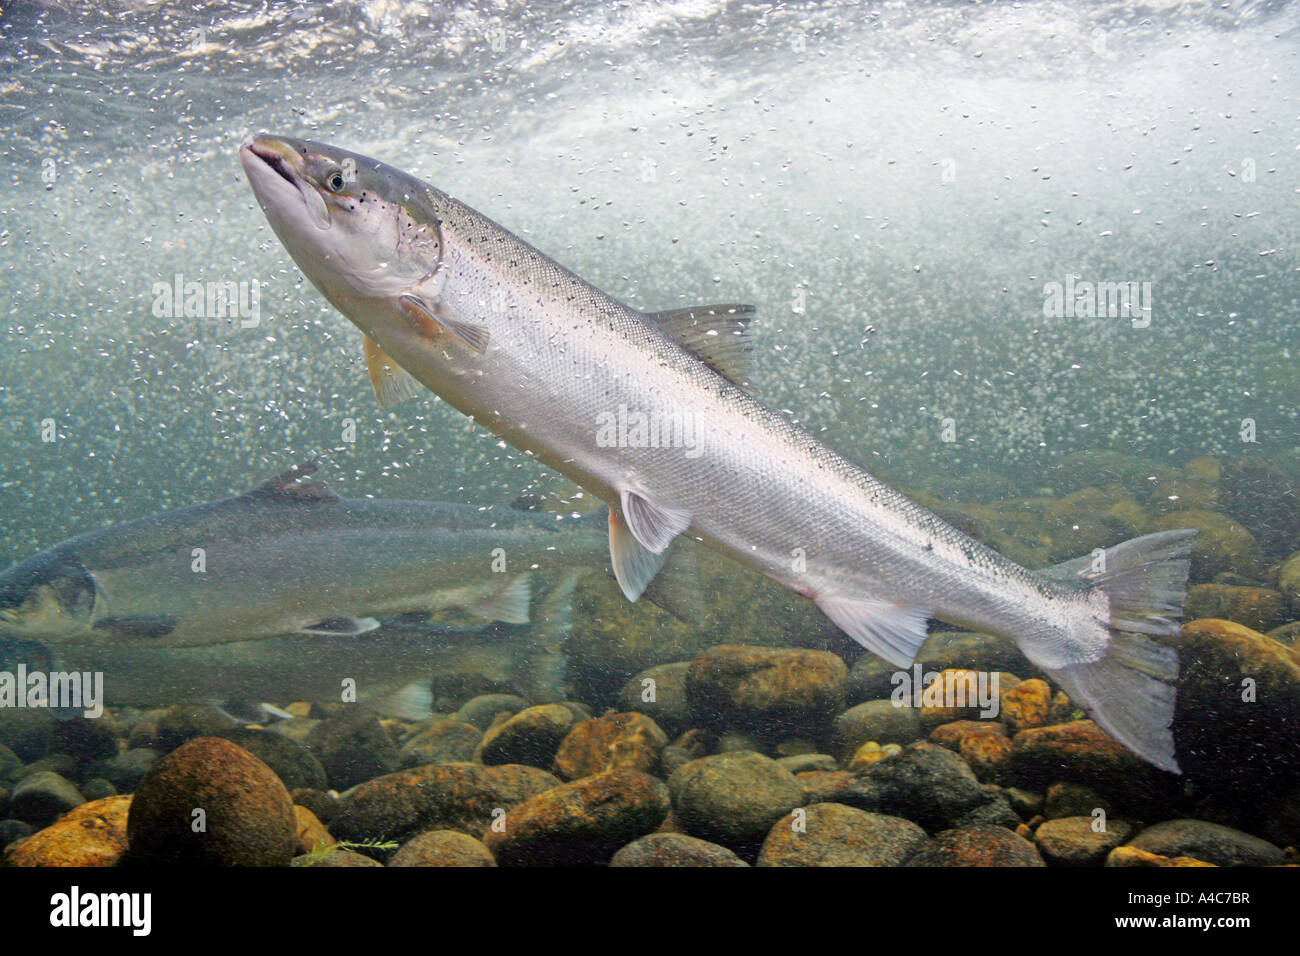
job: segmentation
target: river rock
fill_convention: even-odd
[[[579,723],[566,735],[555,756],[554,771],[563,780],[575,780],[608,770],[625,769],[650,772],[657,767],[660,752],[668,743],[667,736],[650,717],[634,712],[611,713]]]
[[[385,865],[376,860],[351,850],[340,849],[322,853],[313,853],[300,855],[294,858],[291,865],[295,867],[380,867]]]
[[[900,866],[929,840],[921,826],[903,818],[873,813],[838,804],[820,803],[786,816],[773,825],[758,855],[757,867],[776,867]]]
[[[16,818],[38,826],[45,826],[63,814],[86,802],[84,797],[74,785],[58,774],[48,771],[38,771],[20,779],[11,793],[9,812]]]
[[[1194,539],[1191,560],[1191,581],[1197,583],[1209,581],[1218,573],[1232,572],[1257,581],[1263,576],[1262,557],[1258,545],[1247,530],[1228,516],[1204,509],[1187,509],[1172,512],[1157,519],[1151,527],[1152,532],[1188,528],[1197,529],[1198,533]]]
[[[200,864],[231,866],[278,866],[290,864],[297,848],[297,823],[289,795],[279,778],[267,765],[233,742],[217,737],[197,737],[159,760],[143,779],[131,804],[127,825],[129,849],[123,862]],[[195,821],[201,819],[205,826],[196,832]]]
[[[480,838],[496,816],[507,812],[530,797],[561,784],[552,774],[534,767],[519,765],[486,766],[472,763],[431,764],[375,778],[343,795],[329,830],[339,840],[357,842],[381,837],[403,843],[422,831],[451,828]]]
[[[1250,531],[1258,541],[1267,559],[1277,560],[1288,554],[1300,537],[1300,503],[1296,500],[1300,492],[1295,483],[1278,468],[1259,458],[1243,457],[1223,464],[1220,481],[1220,499],[1223,510]]]
[[[1034,835],[1034,842],[1044,859],[1050,864],[1065,866],[1100,866],[1104,864],[1110,852],[1127,840],[1132,831],[1131,825],[1121,820],[1108,820],[1104,830],[1094,831],[1095,818],[1088,816],[1075,816],[1047,820],[1040,824]]]
[[[240,727],[221,732],[215,735],[234,742],[265,763],[279,776],[286,789],[306,788],[324,790],[327,786],[327,776],[324,768],[318,759],[304,746],[287,737],[259,729]]]
[[[13,782],[16,783],[34,774],[42,772],[50,772],[70,779],[76,776],[78,768],[77,761],[70,754],[52,753],[23,766],[13,777]]]
[[[51,729],[49,747],[52,751],[71,755],[80,763],[89,763],[117,755],[120,743],[120,729],[111,713],[105,709],[99,717],[93,718],[82,716],[57,722]]]
[[[1011,741],[1005,725],[998,721],[978,720],[963,720],[942,725],[934,729],[930,734],[931,741],[957,753],[971,768],[980,781],[989,782],[998,780],[1006,768],[1011,752]]]
[[[78,788],[88,802],[118,795],[117,788],[109,781],[101,777],[94,777],[87,780]],[[4,800],[0,800],[1,806]]]
[[[161,756],[160,752],[151,748],[133,748],[94,765],[92,772],[112,783],[120,793],[134,792],[140,782]]]
[[[1291,619],[1286,600],[1278,591],[1257,587],[1232,586],[1212,583],[1192,586],[1188,592],[1184,616],[1189,620],[1205,618],[1224,619],[1261,632],[1277,628]]]
[[[969,814],[990,801],[990,794],[975,776],[970,767],[956,754],[935,744],[921,742],[907,746],[900,755],[876,763],[860,774],[860,784],[853,799],[831,799],[875,812],[908,818],[933,833],[957,825]]]
[[[331,787],[342,791],[373,778],[394,772],[400,767],[401,757],[393,740],[376,715],[355,705],[344,705],[342,710],[313,728],[305,740],[305,745],[316,757],[324,769]]]
[[[387,865],[391,867],[496,867],[497,863],[491,852],[484,843],[464,833],[452,830],[436,830],[419,834],[401,846]]]
[[[609,865],[613,867],[749,867],[747,863],[726,847],[684,834],[672,832],[656,832],[640,838],[628,844],[615,853]]]
[[[691,712],[686,690],[686,681],[691,662],[685,661],[658,665],[643,670],[628,681],[619,695],[618,706],[620,711],[642,713],[654,720],[667,733],[676,735],[690,726]]]
[[[472,725],[485,732],[496,720],[499,715],[504,714],[508,718],[527,708],[530,704],[524,698],[511,694],[487,694],[474,697],[463,704],[455,716],[456,720]]]
[[[908,744],[921,738],[923,734],[918,709],[906,706],[896,706],[890,699],[868,701],[850,708],[837,716],[833,724],[837,753],[841,760],[848,761],[863,744],[872,741],[882,745],[887,743]]]
[[[484,735],[474,724],[457,720],[440,720],[433,722],[402,743],[400,754],[403,768],[408,768],[428,764],[465,762],[471,761]]]
[[[301,806],[311,811],[323,824],[327,825],[337,811],[338,803],[338,796],[331,792],[318,789],[300,788],[291,791],[290,795],[295,806]]]
[[[816,770],[833,771],[839,769],[836,759],[829,754],[813,753],[802,754],[775,758],[778,764],[793,774]]]
[[[1269,631],[1266,636],[1282,644],[1290,647],[1295,651],[1300,645],[1300,620],[1294,620]]]
[[[906,865],[912,867],[1041,867],[1046,865],[1033,843],[1005,828],[987,825],[978,825],[973,827],[943,831],[927,846],[921,849],[909,859]]]
[[[1053,819],[1078,816],[1090,818],[1098,808],[1108,815],[1112,812],[1111,805],[1092,789],[1077,783],[1059,782],[1050,786],[1047,790],[1042,808],[1042,815],[1047,819]]]
[[[503,829],[491,829],[483,839],[501,866],[548,866],[605,863],[622,845],[651,832],[663,822],[671,807],[668,790],[660,780],[634,770],[614,769],[562,785],[529,798],[506,813]]]
[[[1194,819],[1167,820],[1144,830],[1128,842],[1129,846],[1166,857],[1190,857],[1226,867],[1235,866],[1264,866],[1275,865],[1283,861],[1284,851],[1268,841],[1220,824]]]
[[[1181,769],[1210,800],[1228,810],[1248,810],[1274,794],[1293,788],[1300,782],[1300,749],[1295,742],[1295,727],[1300,726],[1300,665],[1292,649],[1239,624],[1217,620],[1196,620],[1183,625],[1180,636],[1163,640],[1179,653],[1181,671],[1173,730]]]
[[[190,740],[200,737],[213,735],[240,725],[236,720],[218,707],[206,705],[177,704],[165,711],[157,721],[154,746],[163,753],[168,753]]]
[[[9,848],[26,839],[37,832],[38,828],[29,823],[16,819],[11,818],[0,820],[0,849]]]
[[[1110,795],[1116,803],[1127,810],[1169,806],[1179,791],[1178,778],[1146,764],[1103,731],[1091,719],[1025,730],[1013,736],[1011,757],[1007,770],[1008,779],[1020,786],[1042,790],[1054,782],[1067,781],[1094,787]]]
[[[1107,857],[1105,866],[1110,867],[1214,867],[1214,864],[1188,857],[1168,857],[1148,852],[1129,845],[1115,847]]]
[[[61,867],[106,867],[115,865],[127,848],[127,817],[132,800],[131,796],[113,796],[83,804],[60,817],[56,822],[32,835],[6,854],[6,863],[11,866],[26,867],[54,866]]]
[[[721,645],[709,648],[691,662],[686,679],[687,698],[696,724],[740,729],[771,736],[798,734],[821,736],[833,715],[843,708],[848,669],[841,658],[830,652],[798,648],[771,648],[742,645]]]
[[[295,817],[297,844],[295,850],[297,854],[310,853],[320,848],[332,845],[336,842],[325,826],[309,808],[294,804],[293,809]]]
[[[0,782],[12,781],[17,773],[22,769],[23,762],[15,752],[7,746],[0,744]]]
[[[975,632],[938,631],[928,637],[918,652],[916,660],[922,667],[922,672],[961,668],[987,672],[1008,672],[1020,675],[1035,675],[1037,671],[1022,654],[1013,639]],[[866,654],[855,662],[847,681],[847,700],[852,703],[889,697],[895,688],[894,675],[901,671],[898,667],[872,654]],[[909,669],[903,672],[911,676],[914,672]]]
[[[669,779],[675,816],[682,829],[693,836],[730,846],[761,843],[774,823],[804,801],[804,789],[795,776],[765,755],[740,752],[706,757],[689,762],[676,770]]]
[[[476,759],[487,765],[524,764],[541,768],[550,768],[560,744],[577,722],[573,710],[561,703],[528,707],[503,722],[490,727],[485,733],[476,751]]]
[[[1027,679],[1012,687],[1002,689],[1000,696],[1000,710],[998,718],[1013,734],[1025,729],[1047,726],[1054,694],[1049,685],[1041,679]]]

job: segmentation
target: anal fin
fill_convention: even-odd
[[[889,602],[848,598],[832,595],[825,595],[816,599],[819,608],[842,630],[873,653],[898,667],[909,667],[927,636],[928,610]]]

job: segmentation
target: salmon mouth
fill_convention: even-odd
[[[259,135],[246,137],[240,148],[240,161],[264,211],[274,206],[283,212],[289,208],[286,204],[294,194],[299,198],[310,221],[319,230],[329,229],[331,222],[330,214],[325,201],[307,178],[299,173],[301,159],[290,145],[272,136]],[[293,192],[285,193],[283,186],[275,185],[282,180]]]
[[[245,144],[244,149],[262,161],[288,183],[296,188],[298,184],[297,179],[283,158],[274,151],[258,143],[254,140]]]

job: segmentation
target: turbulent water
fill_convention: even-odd
[[[7,6],[0,24],[0,149],[5,161],[0,267],[6,313],[0,362],[0,535],[11,558],[101,524],[241,490],[298,458],[322,454],[325,476],[345,494],[500,503],[531,486],[563,491],[563,484],[429,396],[385,414],[372,399],[355,331],[305,282],[258,212],[235,158],[242,136],[261,129],[331,141],[409,170],[484,211],[615,296],[647,310],[711,300],[755,303],[760,394],[855,458],[907,487],[966,497],[1038,490],[1045,467],[1069,453],[1116,448],[1178,463],[1196,455],[1260,450],[1282,461],[1299,445],[1296,234],[1300,227],[1297,9],[1278,4],[1043,4],[483,3],[439,7],[382,1],[332,4],[35,3]],[[258,322],[157,309],[157,287],[185,280],[258,286]],[[1130,281],[1149,291],[1140,317],[1045,315],[1045,285]],[[1256,445],[1242,444],[1243,419],[1254,422]]]
[[[109,644],[107,665],[64,642],[70,670],[108,674],[112,720],[60,722],[25,709],[1,715],[0,826],[5,859],[49,862],[36,829],[93,794],[135,793],[130,854],[211,861],[185,821],[152,851],[140,779],[189,758],[215,780],[243,757],[208,736],[233,718],[190,704],[227,694],[290,708],[298,719],[234,735],[270,765],[292,750],[317,769],[305,783],[278,762],[274,771],[343,838],[379,857],[427,829],[474,832],[489,862],[598,862],[668,817],[730,860],[948,865],[944,832],[986,823],[975,861],[1137,865],[1150,852],[1229,865],[1294,862],[1300,841],[1300,643],[1300,6],[1277,2],[749,2],[742,0],[411,3],[406,0],[0,2],[0,571],[74,535],[245,491],[307,460],[340,497],[456,502],[476,577],[481,513],[529,495],[550,511],[590,511],[590,497],[427,393],[387,411],[374,400],[358,331],[305,279],[259,209],[237,157],[243,138],[257,131],[327,142],[411,173],[478,209],[613,296],[647,312],[705,303],[752,303],[756,394],[832,446],[1017,562],[1036,569],[1086,554],[1099,581],[1115,544],[1153,532],[1197,528],[1185,617],[1176,692],[1128,683],[1172,732],[1182,778],[1148,768],[1088,723],[1063,670],[1040,672],[1006,634],[932,633],[916,669],[990,679],[1002,714],[890,696],[905,672],[863,651],[802,597],[685,544],[646,601],[627,603],[608,573],[601,517],[582,519],[598,573],[547,581],[545,569],[471,605],[457,579],[434,627],[403,603],[274,620],[306,634],[203,648],[198,664],[163,641],[187,610],[144,607],[87,622],[133,587],[151,595],[141,540],[177,547],[158,522],[134,527],[128,548],[85,547],[0,576],[0,703],[13,652],[53,667],[57,656],[36,643],[8,647],[13,622],[71,621]],[[314,538],[322,495],[305,468],[232,505],[186,513],[214,518],[234,555],[278,506],[291,525],[267,572],[230,601],[280,579],[295,614],[338,586],[293,568],[357,564],[353,526]],[[634,827],[610,824],[609,843],[540,829],[541,856],[478,810],[560,793],[567,821],[573,797],[549,770],[604,806],[630,806]],[[330,796],[404,767],[438,777],[461,809],[424,815],[399,834],[383,800]],[[319,846],[302,833],[268,858],[237,836],[224,863],[280,863]],[[1181,559],[1157,570],[1136,616],[1173,602],[1186,570]],[[1172,682],[1172,653],[1124,639],[1125,663]],[[849,841],[834,821],[860,807],[898,831]],[[361,709],[307,697],[340,678],[366,685]],[[417,676],[427,693],[401,695],[385,726],[366,708]],[[430,524],[437,563],[450,561],[450,526]],[[785,833],[790,809],[807,805],[809,840]],[[232,616],[202,635],[228,640],[240,626]],[[605,793],[610,766],[625,771],[617,799]],[[1144,848],[1119,847],[1139,819]],[[1113,807],[1115,832],[1092,825]]]

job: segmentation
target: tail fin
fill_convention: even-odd
[[[1050,677],[1106,732],[1137,755],[1164,770],[1179,774],[1172,733],[1178,666],[1177,652],[1142,635],[1176,636],[1186,592],[1194,530],[1186,529],[1146,535],[1108,549],[1097,559],[1090,555],[1045,570],[1046,575],[1103,592],[1109,603],[1109,641],[1101,659],[1047,670]]]

